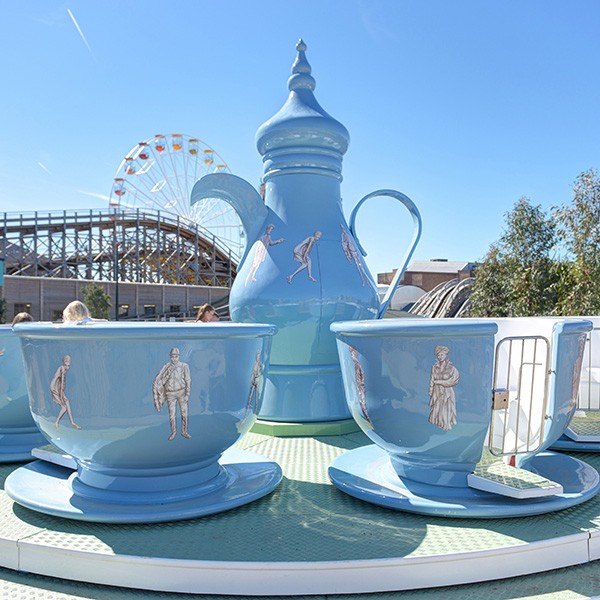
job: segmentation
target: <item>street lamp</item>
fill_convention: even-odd
[[[115,241],[114,248],[114,270],[115,292],[115,320],[118,321],[119,319],[119,278],[120,280],[119,271],[119,266],[118,249],[120,244]]]

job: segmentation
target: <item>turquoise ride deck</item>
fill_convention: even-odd
[[[581,505],[548,515],[502,519],[452,519],[417,515],[385,509],[354,498],[339,491],[328,480],[327,469],[332,460],[346,451],[369,443],[362,433],[312,438],[277,438],[250,432],[238,446],[274,459],[283,467],[284,480],[272,494],[250,504],[221,514],[179,522],[150,525],[112,525],[78,522],[36,513],[14,504],[4,492],[0,492],[0,567],[60,578],[126,588],[206,594],[253,596],[344,594],[428,588],[504,578],[584,563],[600,558],[600,498],[596,497]],[[600,455],[578,453],[577,457],[600,468]],[[2,480],[18,465],[0,466]]]

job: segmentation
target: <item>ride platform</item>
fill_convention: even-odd
[[[33,512],[14,503],[0,490],[0,562],[3,585],[17,585],[26,590],[28,581],[51,582],[54,590],[64,579],[65,590],[84,585],[88,598],[166,597],[159,591],[218,596],[321,596],[331,594],[377,593],[377,598],[410,597],[417,592],[397,592],[481,582],[543,572],[591,562],[600,557],[600,498],[595,497],[581,505],[543,515],[500,519],[448,518],[400,512],[366,502],[343,493],[331,483],[326,472],[333,459],[370,443],[363,433],[317,437],[276,437],[250,432],[237,447],[255,452],[280,463],[285,477],[277,489],[264,498],[226,512],[185,521],[156,524],[114,525],[76,521]],[[577,458],[599,469],[600,455],[579,453]],[[1,482],[19,465],[0,465]],[[489,584],[496,594],[469,596],[465,590],[460,597],[498,597],[498,583]],[[58,578],[49,581],[36,575]]]

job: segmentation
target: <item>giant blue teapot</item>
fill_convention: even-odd
[[[230,203],[239,215],[248,241],[230,295],[230,313],[234,321],[274,323],[279,329],[274,338],[263,403],[259,415],[262,420],[297,423],[338,421],[350,418],[344,395],[335,337],[329,328],[332,322],[376,318],[382,315],[420,237],[421,221],[417,208],[407,196],[394,190],[380,190],[367,195],[355,206],[348,225],[344,217],[341,198],[342,158],[349,145],[349,133],[343,125],[325,112],[314,97],[315,82],[305,55],[306,46],[301,39],[296,46],[298,53],[288,82],[289,96],[282,108],[257,130],[256,142],[264,164],[263,186],[264,198],[245,180],[230,174],[216,173],[205,176],[195,184],[191,196],[192,203],[208,198],[216,198]],[[376,196],[389,196],[403,202],[413,217],[413,237],[404,260],[381,304],[375,282],[364,262],[365,253],[355,235],[355,217],[364,201]]]

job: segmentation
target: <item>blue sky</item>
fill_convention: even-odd
[[[573,182],[580,172],[600,165],[600,3],[595,0],[410,0],[306,0],[302,2],[235,0],[208,2],[200,0],[96,0],[59,2],[52,0],[0,0],[0,71],[2,75],[0,111],[0,211],[45,210],[105,207],[120,160],[136,143],[159,133],[183,133],[196,136],[213,146],[234,172],[258,187],[263,165],[254,143],[255,130],[281,107],[287,96],[286,84],[299,36],[307,43],[319,103],[350,130],[351,144],[344,160],[343,202],[346,216],[365,193],[391,187],[410,196],[422,212],[424,231],[415,259],[478,260],[501,232],[505,214],[522,195],[547,208],[570,201]],[[373,273],[391,270],[401,262],[412,221],[402,205],[383,199],[364,206],[358,216],[358,232]]]

